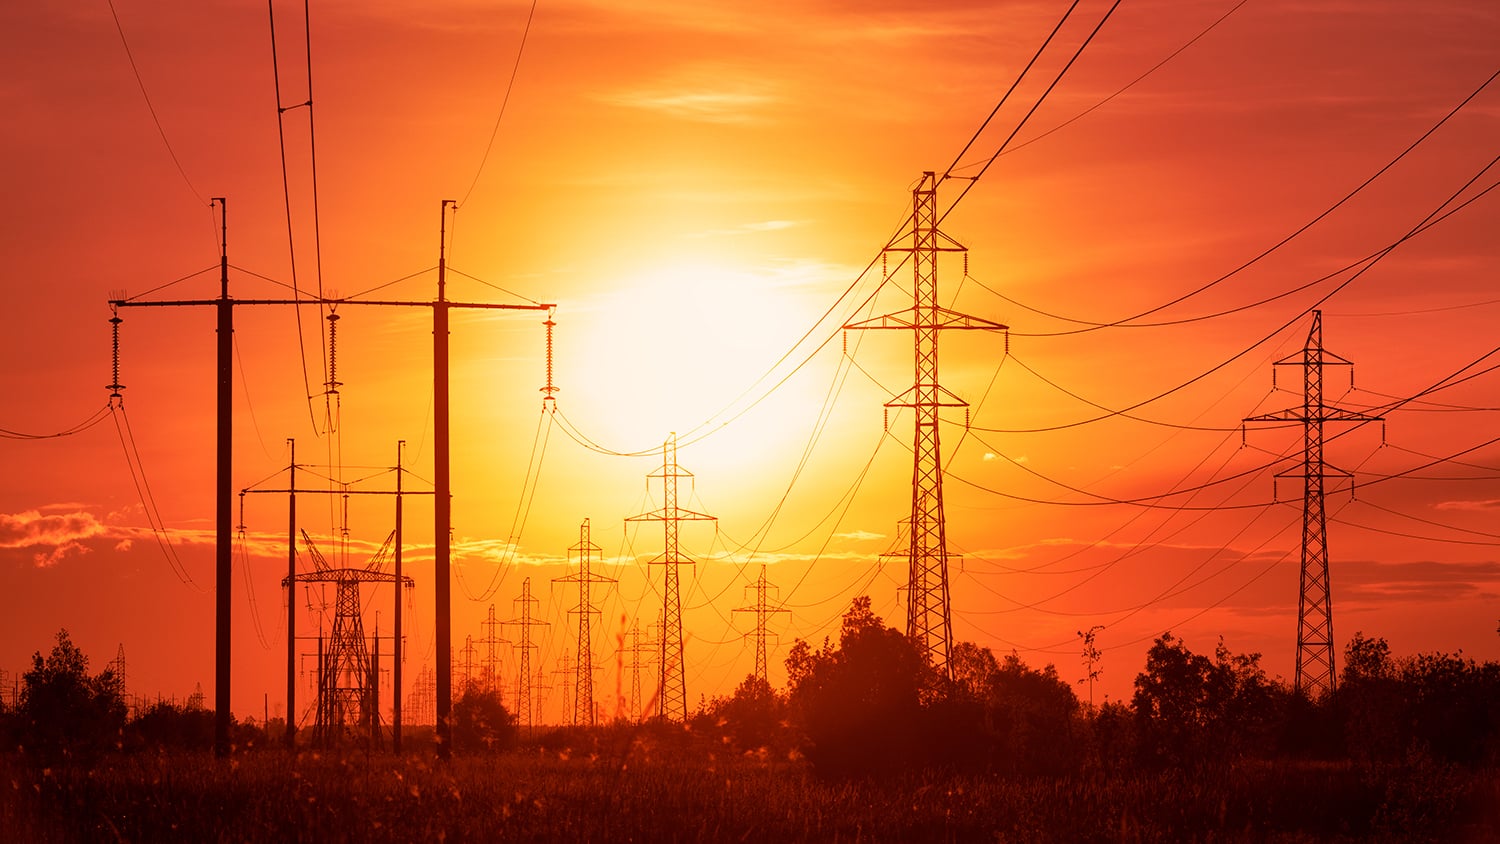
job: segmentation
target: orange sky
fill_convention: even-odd
[[[549,624],[533,663],[550,672],[574,645],[576,592],[557,584],[585,517],[619,587],[600,594],[598,698],[612,709],[621,627],[659,613],[661,530],[623,521],[660,505],[659,444],[674,430],[695,483],[682,505],[718,516],[716,525],[685,524],[688,700],[729,691],[753,666],[746,589],[765,562],[789,614],[774,619],[773,683],[792,638],[821,639],[860,593],[898,627],[904,563],[882,560],[909,508],[911,416],[893,412],[884,437],[881,404],[912,381],[910,337],[894,332],[839,336],[840,323],[910,305],[909,269],[878,292],[880,247],[907,216],[920,172],[947,169],[1063,13],[1067,3],[644,3],[538,2],[499,131],[485,155],[531,8],[530,3],[312,3],[318,211],[315,241],[307,109],[283,116],[297,285],[349,297],[416,273],[378,295],[420,301],[434,296],[440,200],[461,201],[448,230],[452,298],[556,303],[556,406],[569,427],[623,458],[587,449],[541,413],[545,334],[538,313],[457,316],[453,332],[455,643],[474,635],[491,602],[508,619],[526,576]],[[1326,346],[1357,365],[1327,374],[1327,399],[1356,410],[1415,395],[1496,349],[1496,171],[1500,13],[1491,2],[1216,3],[1125,2],[941,227],[971,251],[939,268],[944,303],[1012,326],[1012,337],[954,333],[943,340],[943,383],[973,406],[943,429],[955,635],[1082,677],[1076,631],[1103,624],[1101,696],[1126,697],[1150,639],[1169,628],[1196,650],[1260,651],[1273,675],[1294,670],[1300,481],[1272,478],[1301,447],[1291,430],[1237,430],[1241,418],[1299,404],[1298,371],[1270,365],[1303,345],[1310,308],[1322,308]],[[110,4],[13,4],[0,12],[5,304],[0,313],[0,429],[41,434],[70,428],[104,406],[111,374],[107,303],[218,265],[217,223],[207,198],[228,197],[232,296],[283,299],[292,276],[266,7],[253,2],[115,2]],[[70,437],[0,443],[9,479],[0,488],[0,668],[14,674],[64,626],[100,667],[125,643],[131,693],[182,696],[213,683],[213,318],[210,308],[124,310],[121,371],[129,429],[187,584],[154,538],[113,418]],[[1489,372],[1390,413],[1384,428],[1331,426],[1327,458],[1358,480],[1327,499],[1336,636],[1385,635],[1398,653],[1440,650],[1499,657],[1500,448],[1493,410],[1500,381]],[[393,465],[398,439],[415,474],[431,479],[430,324],[425,311],[345,307],[339,311],[340,436],[323,436],[323,342],[317,308],[273,308],[237,311],[235,488],[276,481],[295,437],[298,463],[353,480]],[[261,494],[245,503],[246,556],[236,556],[234,712],[242,717],[284,705],[284,499]],[[977,174],[1109,7],[1089,0],[961,161],[957,175]],[[407,677],[433,661],[430,500],[407,501],[415,607]],[[301,3],[276,5],[282,105],[308,98]],[[1385,172],[1315,225],[1225,281],[1127,326],[1071,333],[1080,323],[1118,321],[1178,300],[1271,249],[1375,175],[1483,85],[1473,99]],[[352,504],[348,560],[361,565],[391,528],[388,499]],[[303,502],[304,525],[334,554],[335,508]],[[1319,281],[1472,199],[1368,268]],[[216,269],[142,298],[217,296]],[[939,191],[946,209],[971,183],[952,178]],[[1167,508],[1099,503],[1101,498],[1163,500]],[[543,717],[562,718],[559,677]],[[299,597],[299,633],[319,623]]]

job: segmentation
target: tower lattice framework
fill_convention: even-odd
[[[377,690],[379,667],[370,653],[364,631],[360,596],[361,586],[368,583],[396,583],[409,586],[413,583],[410,577],[397,577],[380,569],[394,539],[394,532],[364,568],[332,568],[304,529],[303,539],[314,562],[314,571],[296,574],[295,582],[315,582],[332,583],[336,586],[335,617],[326,646],[321,648],[317,672],[318,694],[314,727],[314,742],[323,746],[335,744],[346,736],[362,736],[374,746],[381,740]],[[285,588],[294,581],[289,578],[282,581]]]
[[[664,506],[652,512],[627,518],[626,522],[643,521],[661,521],[664,526],[664,552],[650,562],[664,566],[662,630],[660,641],[660,713],[664,719],[681,723],[686,721],[686,699],[679,566],[693,564],[693,560],[684,556],[680,550],[679,530],[681,521],[698,520],[712,520],[716,518],[682,508],[678,505],[678,481],[693,476],[678,466],[676,438],[673,433],[663,446],[663,468],[647,477],[662,479],[664,487]]]
[[[943,308],[938,303],[938,254],[945,252],[966,252],[965,247],[938,230],[937,191],[939,180],[933,171],[925,171],[913,191],[913,211],[910,230],[894,239],[886,252],[910,253],[913,270],[913,306],[908,309],[844,325],[845,329],[895,329],[912,331],[914,338],[915,385],[885,405],[912,409],[915,417],[911,509],[909,525],[906,633],[917,643],[927,663],[942,677],[951,677],[949,662],[952,638],[947,545],[942,483],[943,473],[939,429],[939,410],[946,407],[967,407],[967,403],[939,384],[939,336],[943,330],[1006,330],[1008,326]],[[895,245],[908,237],[910,245]]]
[[[755,631],[749,635],[754,637],[756,646],[754,676],[769,684],[768,669],[768,655],[767,640],[769,635],[767,625],[770,616],[777,613],[790,613],[787,609],[772,604],[769,599],[769,591],[776,587],[767,581],[767,567],[763,563],[756,583],[745,588],[754,590],[753,603],[749,606],[737,608],[732,612],[755,613]]]
[[[590,592],[592,583],[614,583],[616,579],[591,572],[591,563],[596,554],[602,554],[602,549],[590,541],[590,522],[586,518],[580,526],[578,543],[569,549],[570,553],[577,553],[579,572],[553,579],[557,582],[577,583],[579,588],[579,605],[569,612],[578,614],[577,649],[574,665],[575,675],[573,687],[573,725],[595,726],[596,721],[594,694],[594,674],[596,667],[593,656],[591,616],[601,613],[599,608],[593,605]]]
[[[523,579],[521,596],[514,601],[520,605],[519,617],[503,623],[520,626],[519,640],[513,645],[519,652],[519,664],[517,682],[517,721],[530,729],[535,723],[535,712],[532,690],[538,684],[531,672],[531,652],[538,646],[532,641],[531,628],[540,625],[548,625],[547,621],[534,618],[531,607],[540,602],[531,595],[530,577]]]
[[[1331,422],[1358,423],[1382,421],[1383,417],[1348,410],[1324,403],[1323,378],[1325,366],[1352,366],[1352,362],[1323,349],[1321,310],[1313,310],[1311,327],[1303,349],[1275,362],[1276,366],[1301,366],[1303,373],[1303,405],[1246,418],[1244,422],[1300,422],[1303,427],[1303,455],[1300,468],[1281,473],[1276,477],[1303,477],[1303,517],[1294,691],[1316,698],[1336,690],[1335,651],[1325,504],[1325,478],[1353,478],[1350,474],[1327,464],[1324,458],[1324,424]]]

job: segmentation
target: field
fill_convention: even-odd
[[[528,748],[501,754],[461,755],[443,764],[425,747],[402,756],[253,750],[222,760],[200,753],[110,754],[95,765],[36,769],[13,756],[0,757],[0,827],[9,841],[650,841],[978,841],[1013,842],[1296,841],[1488,841],[1500,832],[1500,781],[1491,772],[1446,768],[1418,759],[1394,767],[1364,768],[1345,763],[1259,762],[1195,771],[1121,772],[1095,771],[1056,778],[947,777],[931,774],[876,781],[834,781],[818,778],[799,760],[723,755],[636,736],[607,751]]]

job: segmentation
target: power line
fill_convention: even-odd
[[[499,110],[482,158],[470,185],[457,205],[460,207],[467,203],[484,169],[493,146],[514,86],[518,71],[527,42],[537,4],[536,0],[532,0],[521,38]]]

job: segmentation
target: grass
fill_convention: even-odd
[[[824,781],[796,761],[724,755],[637,741],[620,754],[539,750],[465,756],[441,764],[426,751],[402,756],[252,750],[223,761],[204,754],[120,754],[91,767],[35,770],[10,757],[0,758],[0,826],[13,841],[652,841],[955,841],[1033,842],[1280,841],[1494,841],[1500,790],[1492,771],[1468,772],[1417,761],[1387,769],[1300,762],[1253,763],[1199,772],[1096,772],[1056,778],[1012,779],[927,775],[892,781]]]

